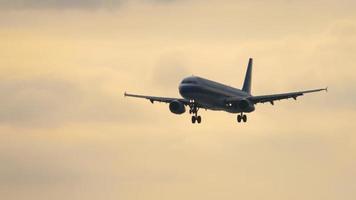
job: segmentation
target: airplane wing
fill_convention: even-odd
[[[189,100],[184,99],[180,98],[174,98],[164,97],[148,96],[142,95],[130,94],[125,92],[124,94],[125,98],[126,96],[129,97],[141,98],[149,100],[152,103],[156,102],[160,102],[169,103],[173,101],[179,101],[185,104],[185,105],[189,105],[190,104]]]
[[[320,89],[310,90],[295,92],[278,94],[266,95],[258,96],[254,96],[248,97],[248,101],[249,100],[255,104],[260,103],[270,102],[273,106],[275,100],[280,100],[292,98],[296,100],[298,96],[302,96],[307,93],[310,93],[322,91],[326,90],[327,92],[328,88],[324,88]]]

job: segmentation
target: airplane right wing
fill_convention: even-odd
[[[306,93],[310,93],[322,91],[327,91],[328,88],[323,88],[321,89],[309,90],[297,92],[286,93],[278,94],[266,95],[258,96],[254,96],[248,97],[248,101],[249,100],[255,104],[260,103],[270,102],[273,106],[275,100],[280,100],[292,98],[296,100],[298,96],[301,96],[305,94]]]
[[[186,105],[189,105],[190,102],[188,100],[179,98],[162,97],[150,96],[141,95],[131,94],[125,92],[124,95],[124,96],[131,97],[147,99],[148,100],[152,103],[156,102],[155,101],[159,102],[170,103],[173,101],[177,101],[181,102]]]

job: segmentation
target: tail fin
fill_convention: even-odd
[[[247,93],[250,94],[251,94],[251,89],[252,73],[252,68],[253,60],[254,59],[250,58],[248,64],[246,73],[244,81],[242,90]]]

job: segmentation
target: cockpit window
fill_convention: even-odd
[[[197,84],[197,82],[193,80],[185,80],[181,83],[192,84]]]

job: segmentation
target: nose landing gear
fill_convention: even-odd
[[[247,116],[245,114],[241,113],[242,114],[237,115],[237,119],[238,123],[242,122],[240,121],[247,122]]]
[[[192,123],[198,122],[196,123],[201,123],[201,116],[194,116],[193,114],[192,119]]]
[[[195,124],[197,122],[199,125],[201,122],[201,116],[198,116],[198,112],[199,108],[198,108],[194,105],[192,105],[189,112],[190,114],[194,114],[193,115],[191,119],[192,123]]]

